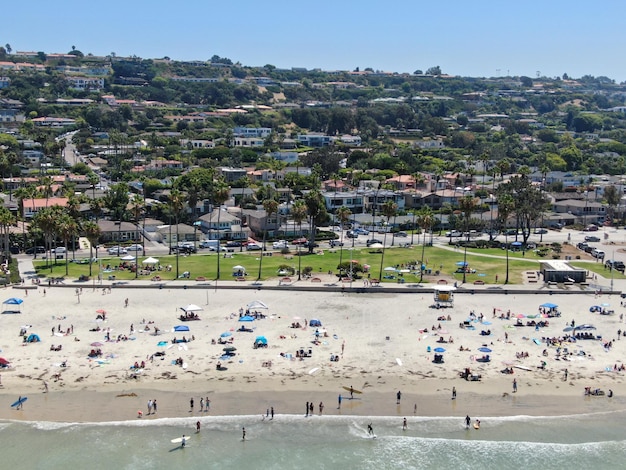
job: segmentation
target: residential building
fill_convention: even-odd
[[[68,198],[62,197],[53,197],[49,198],[45,198],[23,199],[22,203],[23,207],[23,214],[24,219],[32,219],[35,215],[38,212],[42,209],[49,207],[59,206],[60,207],[66,207],[68,203]]]
[[[242,168],[219,167],[217,170],[223,177],[226,182],[229,183],[239,180],[247,175],[247,170]]]
[[[298,141],[301,145],[311,147],[318,148],[331,145],[332,137],[323,134],[315,133],[310,133],[308,134],[299,134],[297,137]]]
[[[0,89],[9,87],[11,82],[11,79],[7,77],[4,77],[0,76]]]
[[[236,240],[246,240],[248,237],[248,231],[242,227],[242,220],[236,215],[226,210],[220,209],[215,209],[210,212],[198,218],[199,228],[205,235],[209,239]]]
[[[176,225],[165,225],[159,226],[156,230],[154,238],[166,245],[176,245],[180,242],[190,242],[199,241],[202,236],[202,232],[195,227],[190,225],[181,223]]]
[[[271,134],[272,130],[271,128],[260,128],[238,127],[233,128],[233,135],[240,137],[254,137],[264,139],[268,137]]]
[[[142,238],[141,229],[132,223],[101,219],[97,223],[101,233],[100,241],[104,243],[109,242],[121,242],[132,241],[139,242]]]
[[[338,208],[344,206],[350,209],[354,213],[360,213],[365,211],[364,195],[362,192],[352,191],[337,192],[333,191],[322,191],[322,196],[324,199],[326,208],[330,213],[335,213]]]
[[[603,224],[606,216],[606,206],[600,203],[587,200],[581,200],[568,199],[553,203],[553,209],[556,214],[570,214],[576,217],[577,223],[584,224]]]
[[[235,136],[233,139],[233,146],[238,147],[262,147],[265,143],[264,139],[255,137],[246,137]]]
[[[78,90],[89,91],[101,91],[104,87],[105,83],[104,78],[93,77],[73,76],[68,76],[64,79],[70,83],[70,88]]]

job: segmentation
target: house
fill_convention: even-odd
[[[248,231],[242,228],[242,220],[236,215],[226,210],[220,209],[215,209],[210,212],[198,218],[199,228],[206,236],[209,239],[244,240],[248,239]]]
[[[341,192],[329,191],[322,191],[322,196],[324,199],[326,208],[330,213],[335,213],[337,209],[344,206],[350,209],[354,213],[360,213],[365,210],[364,199],[364,194],[359,191],[345,191]]]
[[[606,206],[600,203],[586,200],[581,200],[567,199],[553,203],[553,211],[558,214],[570,214],[576,217],[578,223],[585,224],[600,224],[604,223],[606,215]]]
[[[329,192],[333,191],[336,192],[344,192],[350,189],[348,185],[341,179],[335,180],[327,180],[322,183],[323,190]]]
[[[205,148],[215,148],[215,144],[212,140],[194,139],[181,139],[180,142],[181,147],[191,147],[192,149]]]
[[[31,120],[35,126],[42,127],[62,128],[63,127],[72,126],[76,124],[76,120],[68,118],[44,117],[40,117],[38,118],[34,118]]]
[[[271,134],[272,130],[271,128],[266,128],[264,127],[260,128],[238,127],[233,128],[233,135],[237,137],[254,137],[264,139],[268,137]]]
[[[304,146],[318,148],[328,146],[331,144],[332,138],[323,134],[315,133],[310,133],[308,134],[299,134],[297,137],[299,143]]]
[[[23,199],[22,203],[23,207],[23,215],[24,219],[32,219],[38,211],[45,208],[57,206],[62,207],[67,207],[68,202],[68,198],[62,197],[53,197],[49,198],[45,198]]]
[[[104,78],[93,77],[73,76],[66,76],[65,79],[68,82],[71,89],[86,91],[101,91],[104,87],[105,82]]]
[[[273,171],[269,169],[264,169],[260,170],[251,170],[247,172],[248,178],[253,182],[267,182],[273,179],[274,175]]]
[[[415,178],[411,175],[399,175],[388,179],[384,182],[394,186],[396,190],[400,191],[410,189],[416,189],[416,182]]]
[[[157,228],[155,234],[154,239],[161,242],[166,245],[176,245],[180,242],[190,242],[199,241],[203,233],[195,227],[187,224],[178,224],[176,225],[162,225]]]
[[[7,77],[0,76],[0,89],[9,87],[11,82],[11,79]]]
[[[262,147],[265,143],[264,139],[255,137],[245,137],[235,136],[232,142],[234,147],[243,147],[247,148],[256,147]]]
[[[262,238],[263,232],[267,231],[269,236],[273,236],[280,226],[279,220],[281,217],[277,214],[272,214],[270,218],[264,209],[258,209],[256,210],[244,210],[243,212],[248,224],[249,229],[259,238]]]
[[[138,226],[130,222],[107,220],[101,219],[97,223],[101,233],[100,241],[104,243],[109,242],[120,242],[131,241],[140,242],[142,238],[141,230]]]
[[[441,149],[445,147],[445,145],[443,141],[438,139],[434,140],[421,140],[415,141],[414,146],[416,146],[422,149]]]

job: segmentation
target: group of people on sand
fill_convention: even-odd
[[[183,335],[182,339],[177,339],[175,336],[171,341],[172,344],[183,343],[187,343],[195,340],[195,336],[193,335],[188,339],[184,336]]]

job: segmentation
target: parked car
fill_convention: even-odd
[[[599,237],[595,236],[586,236],[585,239],[586,242],[600,242],[601,240]]]
[[[143,251],[143,248],[141,244],[134,244],[127,247],[126,248],[127,251]]]
[[[591,224],[584,228],[584,231],[591,232],[599,231],[598,230],[598,226],[594,225],[595,224]]]
[[[303,237],[296,239],[291,242],[292,244],[297,245],[301,245],[305,244],[308,240],[307,238]]]
[[[185,254],[189,254],[196,253],[197,252],[196,248],[192,245],[193,246],[186,245],[182,245],[180,246],[174,246],[171,248],[171,252],[174,253]]]
[[[403,231],[401,231],[394,233],[393,236],[398,237],[404,237],[402,238],[408,237],[408,235],[407,233]]]
[[[609,268],[609,269],[613,268],[618,271],[624,273],[624,272],[626,268],[625,264],[621,261],[617,261],[609,260],[605,262],[605,267]]]
[[[248,243],[246,246],[246,250],[249,251],[255,251],[262,250],[262,247],[256,243]]]
[[[107,251],[109,255],[122,255],[127,254],[127,250],[124,248],[119,246],[115,246],[114,247],[110,247]]]
[[[331,240],[330,239],[329,244],[331,248],[338,247],[340,247],[344,245],[344,243],[340,241],[335,240]]]
[[[380,240],[376,239],[368,239],[366,243],[367,247],[369,247],[374,244],[380,244],[384,243]]]
[[[319,244],[314,242],[308,241],[302,245],[307,248],[315,248],[319,247]]]
[[[453,230],[445,233],[445,237],[460,237],[462,236],[462,232],[455,230]]]
[[[544,228],[537,228],[534,230],[534,234],[544,234],[548,233],[548,230]]]
[[[225,246],[228,247],[241,247],[242,245],[243,244],[239,241],[228,241]]]
[[[37,253],[45,253],[46,251],[44,246],[33,246],[35,247],[31,247],[25,250],[25,254],[32,254],[30,255]]]
[[[285,240],[278,240],[280,241],[273,242],[272,246],[274,250],[275,249],[283,249],[288,248],[288,242]]]
[[[354,231],[347,231],[346,233],[346,237],[349,238],[358,238],[359,234]]]
[[[370,232],[368,230],[361,228],[352,229],[354,230],[352,231],[358,235],[369,235]]]

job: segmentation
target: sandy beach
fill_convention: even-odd
[[[12,366],[1,370],[0,419],[88,422],[137,419],[139,409],[145,419],[264,413],[272,405],[279,414],[304,414],[305,402],[324,403],[324,414],[449,416],[464,415],[563,415],[624,408],[626,392],[623,381],[625,372],[612,370],[622,364],[626,337],[618,338],[618,330],[625,330],[619,296],[571,295],[457,295],[452,309],[432,309],[432,294],[389,294],[381,290],[364,294],[332,292],[256,290],[114,288],[110,291],[84,286],[81,293],[73,287],[45,287],[34,289],[5,289],[4,297],[22,297],[21,313],[0,315],[0,355]],[[597,328],[588,332],[603,338],[548,346],[544,338],[560,338],[573,320],[575,325],[590,324]],[[266,317],[240,323],[240,312],[256,299],[269,307],[251,309]],[[180,322],[181,308],[192,303],[202,308],[199,321]],[[537,317],[541,303],[556,303],[561,317]],[[585,386],[614,392],[614,397],[584,397]],[[589,307],[604,304],[614,315],[591,314]],[[8,406],[20,396],[29,396],[21,411]],[[158,414],[147,415],[147,401],[157,398]],[[257,335],[267,338],[267,348],[253,348]],[[481,380],[469,381],[459,376],[467,368]],[[200,411],[200,397],[211,399],[210,411]],[[24,343],[23,335],[38,334],[41,342]],[[443,363],[434,363],[436,347],[443,347]],[[321,321],[316,342],[315,327],[305,326],[313,318]],[[233,357],[221,358],[225,347],[237,348]],[[525,324],[546,320],[549,324],[538,329]],[[189,332],[173,332],[175,325],[189,326]],[[364,392],[350,399],[349,387]],[[101,356],[89,357],[91,350],[101,350]],[[301,349],[312,357],[296,358]],[[513,374],[501,373],[507,367],[513,368]],[[488,354],[491,362],[477,361]],[[183,337],[190,342],[172,344]],[[236,331],[243,325],[252,331]],[[451,400],[454,386],[458,398]],[[398,405],[397,390],[403,393]],[[344,397],[338,409],[338,395]],[[192,396],[196,407],[189,408]],[[136,362],[140,370],[131,369]]]

